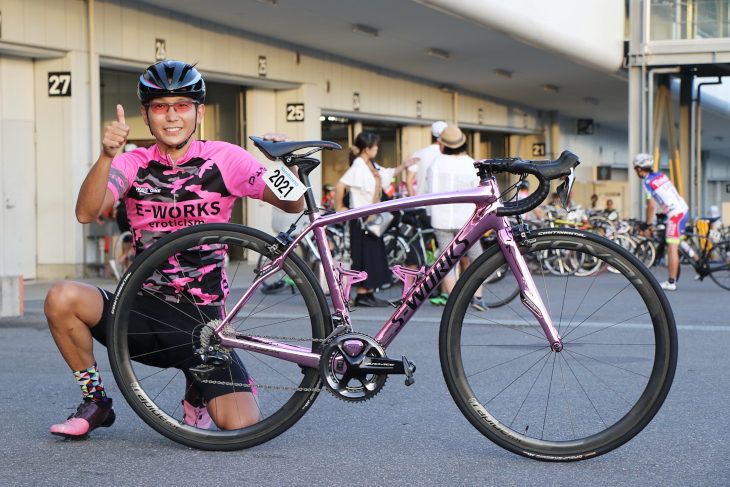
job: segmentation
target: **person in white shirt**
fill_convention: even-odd
[[[455,125],[445,127],[438,140],[442,154],[436,157],[429,166],[426,187],[426,193],[438,193],[468,189],[478,186],[479,178],[474,167],[474,159],[466,154],[467,140],[462,131]],[[467,203],[461,204],[441,205],[431,206],[431,222],[440,251],[447,247],[474,212],[474,205]],[[454,269],[443,280],[441,286],[442,293],[439,297],[430,299],[433,305],[444,305],[456,282]],[[480,243],[476,243],[462,259],[459,264],[461,271],[465,271],[471,260],[476,259],[481,253]],[[484,311],[488,310],[481,298],[481,287],[471,301],[471,306],[477,310]]]
[[[406,158],[405,162],[395,168],[385,168],[378,165],[373,161],[378,151],[379,136],[373,133],[363,132],[357,136],[354,144],[350,149],[350,160],[351,166],[336,184],[335,203],[336,212],[346,210],[343,204],[345,189],[350,187],[350,207],[354,209],[380,202],[383,187],[387,186],[395,175],[418,161],[412,158]],[[352,262],[352,268],[367,272],[368,278],[360,283],[357,292],[357,296],[354,302],[355,306],[384,307],[389,304],[374,297],[374,289],[391,282],[383,239],[365,230],[360,219],[350,220],[350,242]]]
[[[408,168],[406,180],[406,188],[409,196],[426,194],[426,180],[428,169],[431,163],[437,156],[441,154],[440,146],[438,142],[438,138],[447,126],[447,123],[443,121],[436,121],[431,125],[432,143],[428,146],[419,150],[414,153],[413,158],[418,160],[418,164]]]

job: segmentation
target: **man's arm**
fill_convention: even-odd
[[[303,211],[304,203],[304,196],[295,201],[284,201],[279,199],[268,186],[265,186],[264,191],[263,200],[268,203],[288,213],[299,213]]]
[[[418,171],[412,171],[408,170],[406,176],[406,184],[407,192],[409,196],[413,196],[415,195],[415,191],[413,187],[413,184],[416,178],[417,172]]]
[[[339,212],[346,210],[343,204],[344,193],[347,186],[344,182],[338,181],[336,185],[334,206],[336,211]]]
[[[117,105],[118,120],[106,127],[102,142],[103,150],[97,161],[87,175],[81,187],[77,201],[76,210],[76,217],[80,223],[89,223],[95,221],[99,216],[114,205],[114,194],[108,189],[107,184],[112,161],[120,147],[125,144],[130,129],[125,123],[124,111],[122,105]]]
[[[655,206],[655,202],[654,198],[649,198],[647,202],[647,210],[646,223],[649,224],[653,221],[655,213],[654,212]]]

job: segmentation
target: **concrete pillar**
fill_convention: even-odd
[[[0,318],[15,316],[23,315],[23,276],[0,276]]]
[[[405,155],[413,155],[418,150],[428,146],[431,142],[430,126],[403,126],[401,132],[401,153]]]
[[[629,169],[628,174],[629,182],[628,186],[629,190],[629,196],[628,200],[629,210],[629,216],[632,218],[645,218],[642,214],[641,191],[640,181],[636,173],[632,169],[631,162],[636,154],[640,153],[641,145],[641,106],[643,99],[641,88],[641,82],[642,72],[641,67],[629,67],[629,101],[628,105],[629,109]]]
[[[474,160],[478,160],[482,159],[481,150],[481,134],[479,131],[475,131],[473,135],[473,140],[472,142],[473,146],[472,150]]]
[[[247,135],[259,136],[276,130],[276,92],[268,90],[253,89],[246,91],[246,113]],[[249,226],[256,228],[267,233],[272,233],[272,219],[271,206],[263,201],[249,200],[247,207],[247,222]],[[245,148],[258,160],[268,167],[271,163],[254,145],[248,137],[245,141]]]
[[[680,93],[679,126],[678,142],[680,158],[680,175],[682,183],[683,193],[683,197],[690,205],[690,214],[696,214],[696,206],[692,206],[694,189],[692,185],[691,171],[692,167],[691,161],[692,151],[691,143],[692,135],[692,103],[693,77],[681,76]]]

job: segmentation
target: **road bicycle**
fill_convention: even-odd
[[[183,445],[204,450],[233,450],[255,446],[278,436],[298,421],[309,409],[323,390],[346,402],[361,402],[375,397],[390,376],[400,375],[407,386],[414,383],[416,366],[403,355],[388,356],[385,351],[452,267],[490,228],[496,231],[499,243],[488,248],[460,277],[444,308],[439,331],[440,362],[446,385],[459,410],[478,431],[501,447],[522,456],[545,461],[578,461],[610,452],[638,434],[658,412],[670,389],[677,362],[677,331],[670,305],[653,275],[627,250],[597,235],[573,229],[543,229],[528,233],[525,226],[510,227],[507,217],[535,209],[550,192],[550,180],[564,178],[559,192],[565,204],[569,196],[579,158],[566,150],[556,161],[526,161],[519,158],[475,161],[480,186],[467,190],[398,199],[333,214],[321,215],[310,188],[304,195],[310,225],[294,239],[284,231],[276,238],[252,228],[231,224],[210,224],[181,229],[159,240],[137,258],[118,286],[110,308],[108,352],[117,385],[135,413],[154,430]],[[454,203],[475,204],[474,214],[428,270],[393,269],[404,281],[403,296],[381,330],[372,337],[356,331],[348,306],[350,287],[365,277],[363,272],[345,268],[333,261],[325,236],[325,226],[386,211]],[[224,269],[230,291],[222,320],[207,320],[201,312],[197,329],[190,330],[177,327],[178,308],[170,306],[170,320],[158,324],[156,336],[137,336],[127,328],[140,300],[157,300],[159,307],[172,304],[149,289],[148,281],[168,282],[181,302],[198,302],[186,289],[187,279],[207,279],[207,275],[168,276],[158,270],[167,263],[224,253],[233,246],[245,250],[245,261],[231,261]],[[232,430],[204,429],[184,424],[181,400],[190,385],[179,368],[190,363],[196,380],[205,384],[211,372],[230,374],[231,380],[215,382],[238,391],[255,393],[261,419],[257,424]],[[534,280],[526,261],[540,262],[543,250],[567,250],[603,261],[621,271],[580,278],[552,275],[540,267]],[[486,313],[473,311],[469,302],[488,277],[507,263],[519,284],[521,306],[507,306]],[[297,167],[299,181],[310,187],[309,174],[321,161],[308,156],[319,150],[340,148],[332,142],[272,142],[252,138],[280,166]],[[535,175],[540,184],[533,194],[517,202],[502,202],[495,175],[501,172]],[[294,251],[308,232],[313,232],[321,256],[332,303],[331,307],[311,270]],[[165,366],[149,365],[151,356],[170,352],[153,344],[137,351],[137,340],[169,340],[177,335],[182,358]],[[263,295],[258,288],[271,273],[285,271],[298,288],[296,294]],[[245,366],[251,382],[234,382],[232,369]],[[272,264],[246,272],[261,254],[272,259]],[[495,314],[514,311],[512,318]]]

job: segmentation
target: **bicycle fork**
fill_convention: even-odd
[[[533,314],[540,324],[554,352],[560,352],[563,347],[562,340],[553,324],[552,319],[536,287],[533,277],[514,238],[513,231],[507,224],[505,218],[505,225],[497,232],[498,242],[507,261],[520,287],[520,298],[524,306]]]

